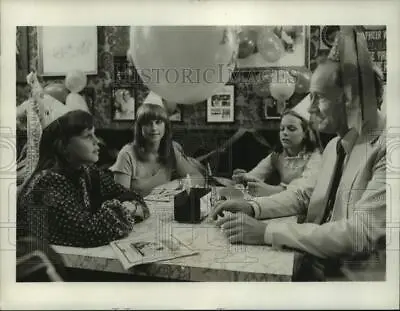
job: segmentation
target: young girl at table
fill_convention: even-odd
[[[240,169],[234,170],[232,178],[235,182],[247,184],[249,193],[255,196],[268,196],[283,191],[290,185],[303,182],[305,178],[315,175],[319,168],[322,158],[320,145],[315,134],[308,121],[309,117],[307,110],[310,104],[310,100],[308,96],[293,109],[285,111],[282,115],[280,126],[280,139],[278,144],[273,152],[265,158],[254,168],[250,172]],[[264,182],[273,176],[279,176],[279,185],[271,185]]]
[[[111,173],[97,168],[94,163],[98,161],[99,153],[98,140],[94,133],[93,119],[92,115],[82,110],[68,111],[66,107],[58,101],[59,111],[53,110],[49,115],[55,118],[42,131],[38,148],[39,157],[35,168],[32,173],[21,186],[18,192],[17,205],[17,220],[18,236],[32,235],[43,241],[53,244],[80,247],[93,247],[107,244],[112,241],[126,237],[130,233],[135,222],[145,219],[150,215],[143,198],[139,194],[127,190],[115,182]]]
[[[134,141],[126,145],[120,150],[115,163],[110,169],[114,174],[115,180],[126,188],[135,190],[145,196],[149,194],[154,188],[175,179],[183,178],[189,175],[193,184],[202,184],[204,181],[202,174],[183,152],[181,147],[177,143],[172,141],[172,137],[171,124],[166,111],[162,104],[150,103],[145,103],[139,107],[135,124],[134,135]]]

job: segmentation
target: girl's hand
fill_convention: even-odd
[[[256,183],[263,183],[263,181],[262,180],[247,173],[245,173],[243,179],[244,177],[244,179],[247,183],[251,182]]]
[[[122,202],[122,205],[131,212],[131,213],[136,214],[136,212],[138,208],[138,204],[130,201],[126,201]]]
[[[133,213],[135,217],[140,217],[138,218],[144,219],[148,218],[150,214],[149,209],[145,206],[141,204],[134,202],[129,201],[125,201],[122,203],[124,207],[126,207],[129,211]]]
[[[135,216],[142,218],[143,220],[148,218],[150,216],[150,212],[147,206],[138,204],[138,206],[137,210],[135,214]]]
[[[244,182],[244,176],[246,173],[246,171],[242,169],[235,169],[233,172],[232,178],[235,183],[240,183]]]
[[[138,206],[135,213],[135,216],[143,219],[145,218],[144,213],[144,212],[141,206]]]

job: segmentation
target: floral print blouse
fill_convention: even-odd
[[[94,165],[84,167],[78,170],[46,170],[39,173],[31,180],[26,190],[19,194],[17,212],[18,231],[23,235],[31,234],[52,244],[79,247],[93,247],[105,245],[112,241],[126,237],[132,230],[135,221],[140,221],[133,213],[125,207],[122,202],[127,201],[141,205],[145,213],[145,218],[150,215],[142,197],[133,191],[128,191],[119,184],[115,183],[111,172],[101,170]]]

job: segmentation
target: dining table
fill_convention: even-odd
[[[158,241],[172,236],[177,238],[186,246],[195,251],[194,255],[138,265],[126,270],[123,266],[110,245],[91,248],[83,248],[52,245],[56,252],[60,254],[67,268],[80,269],[101,272],[108,272],[129,275],[167,279],[173,281],[271,281],[292,281],[295,251],[287,249],[277,249],[267,245],[257,245],[231,244],[220,228],[216,226],[215,221],[204,221],[197,223],[182,223],[174,220],[174,196],[182,185],[181,181],[174,181],[158,187],[149,195],[145,199],[150,211],[150,217],[141,222],[136,224],[127,239],[140,237],[147,240]],[[297,217],[283,217],[263,221],[268,222],[296,223]]]

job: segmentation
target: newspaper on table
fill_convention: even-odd
[[[153,191],[148,195],[145,198],[146,201],[161,202],[167,202],[165,203],[171,202],[173,201],[174,195],[175,195],[181,191],[182,190],[172,189],[166,189],[160,188],[158,189],[153,189]]]
[[[127,270],[135,266],[143,264],[152,263],[167,260],[199,254],[184,244],[172,235],[170,238],[157,241],[152,241],[139,238],[125,239],[111,242],[110,245],[125,269]]]

